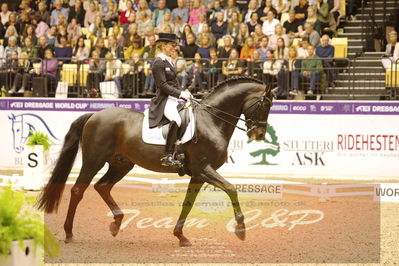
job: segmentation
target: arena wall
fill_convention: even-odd
[[[222,172],[272,175],[349,177],[392,178],[399,177],[398,167],[399,155],[399,102],[371,102],[275,101],[270,115],[266,141],[260,142],[249,142],[245,132],[236,130],[230,142],[228,162],[221,168]],[[64,137],[72,121],[84,113],[98,111],[105,108],[116,106],[142,111],[148,106],[149,100],[92,100],[24,99],[2,98],[0,102],[0,116],[2,157],[0,155],[0,168],[22,169],[22,152],[29,130],[42,131],[49,135],[54,143],[51,152],[52,162],[56,159]],[[75,165],[75,169],[80,167],[80,158]]]

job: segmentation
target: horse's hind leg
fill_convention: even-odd
[[[236,228],[235,233],[240,240],[245,240],[245,231],[244,216],[241,210],[236,189],[233,185],[226,180],[209,165],[204,168],[203,174],[201,174],[206,182],[215,186],[223,190],[229,197],[232,203],[237,224]]]
[[[118,234],[121,224],[124,215],[119,207],[111,195],[110,192],[114,185],[122,179],[135,165],[129,161],[122,161],[120,162],[116,162],[110,163],[109,168],[105,175],[94,185],[94,187],[100,195],[111,210],[114,216],[114,221],[110,225],[110,230],[112,235],[115,236]]]
[[[83,162],[82,168],[80,172],[76,182],[71,190],[71,197],[68,209],[67,217],[64,224],[64,229],[66,234],[66,238],[65,242],[67,243],[72,241],[73,235],[72,231],[73,227],[73,222],[77,207],[79,203],[82,199],[85,191],[89,185],[91,181],[96,174],[104,165],[105,161],[101,162],[98,159],[96,163],[92,162]]]
[[[178,221],[174,229],[174,236],[176,236],[179,240],[179,245],[182,247],[187,247],[192,245],[191,243],[183,234],[182,228],[183,228],[185,222],[188,215],[191,210],[197,196],[201,188],[204,183],[205,182],[193,176],[190,181],[183,204],[181,213],[179,217]]]

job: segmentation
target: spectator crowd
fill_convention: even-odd
[[[314,93],[324,72],[330,87],[335,87],[333,66],[334,48],[329,41],[335,34],[342,18],[340,0],[249,0],[179,0],[175,1],[155,0],[23,0],[1,4],[0,17],[0,77],[0,86],[8,87],[10,95],[21,93],[31,88],[30,81],[35,72],[33,68],[34,63],[40,62],[39,74],[56,83],[61,80],[60,71],[65,64],[88,65],[87,88],[98,91],[102,81],[114,81],[121,97],[134,97],[154,93],[154,82],[151,71],[151,61],[156,55],[156,39],[159,32],[175,33],[180,41],[180,46],[173,58],[181,86],[200,93],[218,82],[231,76],[249,74],[276,85],[280,94],[297,94],[303,88],[309,95]],[[126,96],[127,88],[136,87]],[[300,84],[306,83],[306,89]]]

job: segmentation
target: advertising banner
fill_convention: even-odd
[[[272,175],[355,177],[382,177],[391,178],[398,177],[399,145],[399,102],[351,102],[275,101],[269,117],[266,140],[261,142],[249,141],[245,132],[236,130],[230,142],[228,160],[221,170],[227,173],[242,173]],[[6,98],[0,100],[0,115],[2,156],[0,158],[0,168],[22,168],[22,154],[26,140],[30,131],[40,131],[49,135],[54,143],[51,154],[54,162],[61,147],[63,139],[73,121],[81,115],[88,112],[95,112],[112,107],[122,107],[142,112],[149,104],[149,100],[95,100],[17,99]]]

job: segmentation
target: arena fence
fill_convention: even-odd
[[[57,58],[58,62],[56,69],[47,69],[51,66],[45,60],[30,58],[26,65],[13,63],[9,60],[3,60],[3,65],[0,71],[0,85],[7,91],[16,86],[16,92],[11,96],[27,96],[85,98],[92,97],[128,98],[151,97],[155,95],[154,81],[151,70],[152,59],[92,59],[71,62],[71,58]],[[307,61],[313,59],[298,59],[294,68],[288,59],[256,59],[255,60],[220,58],[215,62],[209,59],[179,58],[176,63],[177,75],[180,85],[184,89],[189,89],[195,96],[199,97],[208,92],[218,83],[229,77],[239,75],[252,76],[262,80],[271,87],[279,87],[279,96],[283,98],[293,98],[292,90],[297,89],[305,93],[309,90],[312,82],[311,78],[305,78],[301,66]],[[383,95],[384,99],[398,99],[399,95],[398,87],[397,62],[392,62],[391,68],[385,72],[381,65],[381,69],[372,69],[366,74],[356,71],[363,66],[361,60],[344,58],[321,58],[323,68],[316,76],[314,95],[310,99],[316,95],[324,97],[333,96],[338,96],[342,99],[356,99],[355,95]],[[26,86],[25,93],[18,93],[19,87]]]

